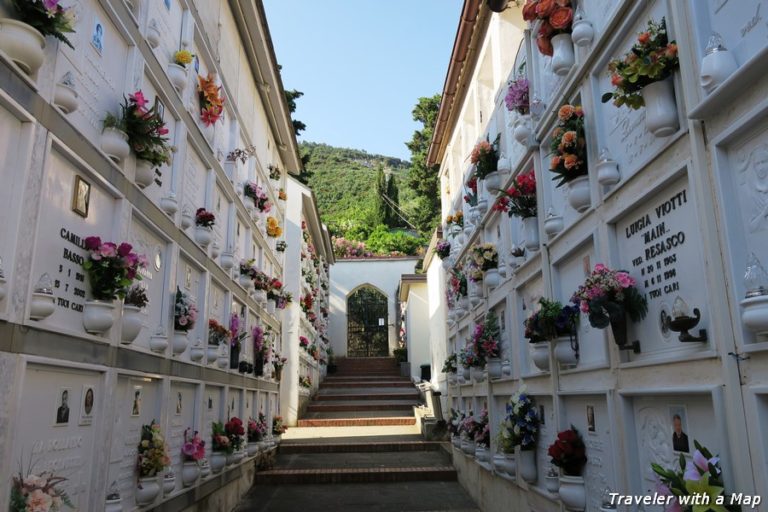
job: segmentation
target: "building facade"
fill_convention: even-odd
[[[282,278],[287,262],[276,246],[286,219],[286,206],[279,193],[289,174],[302,168],[261,1],[216,2],[185,0],[76,0],[66,3],[73,15],[72,48],[47,36],[41,58],[35,61],[44,40],[10,19],[19,17],[9,1],[2,2],[2,31],[21,30],[30,37],[13,36],[0,41],[0,132],[5,155],[0,171],[4,184],[0,198],[6,209],[0,229],[0,379],[7,392],[0,401],[0,503],[10,501],[11,477],[34,461],[33,472],[51,471],[68,479],[60,485],[78,510],[136,510],[163,504],[163,510],[230,510],[250,484],[255,465],[239,462],[182,483],[182,446],[187,432],[199,431],[206,444],[206,456],[213,465],[211,423],[264,414],[269,425],[280,408],[279,387],[269,359],[260,366],[264,345],[282,353],[281,314],[244,273],[258,269],[265,278]],[[129,243],[148,263],[138,271],[149,304],[133,309],[119,300],[93,301],[105,294],[106,283],[95,286],[82,264],[92,260],[87,237],[98,236],[102,242]],[[154,483],[175,472],[169,488],[148,501],[137,482],[136,461],[143,425],[158,424],[169,447],[170,464],[155,476]],[[149,165],[146,145],[126,143],[129,121],[115,120],[122,104],[157,114],[172,153]],[[235,343],[229,333],[236,324],[242,337]],[[108,246],[98,258],[115,256]],[[261,329],[263,340],[256,340],[255,327]],[[215,337],[217,324],[227,335]],[[14,45],[32,41],[31,49]]]
[[[767,494],[766,413],[766,275],[756,261],[767,259],[765,144],[766,79],[760,72],[768,48],[760,1],[737,5],[729,1],[564,2],[574,10],[549,24],[536,19],[526,23],[523,12],[535,19],[536,2],[493,13],[485,2],[468,0],[464,6],[429,160],[439,164],[444,217],[463,211],[463,227],[444,225],[452,252],[442,263],[442,278],[430,280],[430,288],[444,286],[448,291],[446,353],[458,353],[491,311],[499,317],[503,373],[496,378],[441,375],[436,384],[448,387],[448,406],[467,413],[489,408],[492,456],[499,447],[496,439],[510,396],[524,386],[542,419],[533,458],[517,449],[517,477],[454,451],[462,481],[484,510],[560,510],[565,494],[547,476],[551,463],[546,450],[558,433],[573,425],[584,438],[587,461],[583,471],[584,506],[572,509],[600,510],[606,489],[625,495],[652,495],[657,483],[651,464],[674,468],[680,455],[690,461],[696,440],[720,457],[726,493]],[[622,329],[607,327],[581,313],[575,336],[542,344],[528,342],[523,322],[538,310],[541,297],[567,304],[598,264],[628,272],[647,305],[647,313]],[[601,97],[616,85],[609,64],[649,38],[649,21],[666,23],[670,54],[679,57],[679,67],[661,84],[666,90],[660,101],[649,96],[641,108],[618,107]],[[586,178],[558,187],[550,168],[562,134],[557,123],[575,112],[583,121]],[[469,279],[467,297],[451,293],[450,274],[454,269],[468,275],[472,247],[490,243],[499,255],[498,279],[486,271],[478,284]],[[535,216],[526,221],[493,208],[500,194],[529,171],[535,176]],[[479,181],[476,207],[463,200],[476,169],[469,156],[480,141],[497,142],[498,174]],[[512,81],[522,78],[529,80],[529,116],[511,112],[504,103]],[[521,476],[525,458],[536,465],[532,474]],[[556,23],[565,37],[549,32]],[[619,506],[619,510],[640,510],[633,506]],[[654,504],[643,510],[663,510]]]

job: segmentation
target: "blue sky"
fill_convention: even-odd
[[[282,65],[283,85],[288,89],[298,89],[306,94],[299,100],[295,117],[308,125],[300,139],[408,159],[411,155],[404,144],[419,125],[412,121],[411,111],[419,97],[441,93],[463,2],[462,0],[263,0],[278,61]]]

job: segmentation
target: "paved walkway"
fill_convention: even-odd
[[[404,379],[400,378],[394,360],[386,358],[369,360],[343,360],[339,362],[339,373],[329,378],[321,387],[300,427],[291,429],[284,435],[274,468],[257,473],[255,484],[238,507],[236,512],[353,512],[480,511],[458,483],[448,450],[441,443],[424,441],[416,428],[412,410],[398,409],[396,417],[392,415],[393,402],[418,404],[418,391]],[[365,400],[356,400],[355,394],[365,394]],[[371,426],[356,426],[361,419]],[[399,424],[391,425],[394,417]]]

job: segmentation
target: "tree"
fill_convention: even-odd
[[[295,89],[291,90],[286,90],[284,91],[287,104],[288,104],[289,111],[291,114],[295,113],[297,107],[296,100],[304,95],[304,93]],[[296,136],[299,136],[301,131],[303,131],[306,129],[306,125],[302,122],[292,118],[292,122],[293,126]]]
[[[386,191],[386,195],[388,199],[392,204],[388,202],[386,211],[385,224],[391,228],[402,226],[402,222],[398,214],[393,206],[393,204],[399,207],[399,194],[397,184],[394,175],[390,174],[387,181]]]
[[[418,229],[424,233],[431,231],[439,222],[440,204],[440,198],[438,178],[439,166],[427,166],[427,158],[439,110],[441,98],[440,93],[430,97],[420,97],[412,112],[413,119],[422,124],[422,129],[414,131],[411,141],[405,143],[412,154],[409,184],[417,195],[419,212],[414,212],[413,220],[417,223]]]
[[[388,215],[388,206],[385,201],[383,196],[386,194],[387,184],[383,168],[380,164],[377,169],[375,193],[374,201],[375,207],[375,214],[376,224],[386,224],[386,220]]]

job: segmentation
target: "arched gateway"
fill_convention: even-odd
[[[386,295],[371,285],[363,285],[351,293],[347,298],[347,313],[348,317],[347,330],[347,357],[384,357],[388,355],[388,300]]]

